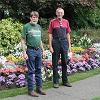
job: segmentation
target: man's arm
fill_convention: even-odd
[[[67,36],[69,48],[69,52],[71,52],[71,44],[70,33],[67,33]]]
[[[46,56],[45,51],[43,46],[43,42],[41,40],[41,47],[43,55],[42,55],[44,59]]]
[[[41,48],[44,53],[44,51],[43,42],[41,40]]]
[[[49,33],[49,44],[50,52],[53,53],[54,51],[52,47],[52,35],[53,34]]]
[[[21,46],[23,51],[23,55],[24,59],[28,59],[28,57],[26,53],[26,44],[25,39],[21,38]]]
[[[24,54],[26,52],[25,45],[26,47],[25,43],[25,39],[21,38],[21,46]]]

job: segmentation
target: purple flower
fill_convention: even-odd
[[[10,74],[9,76],[8,74],[8,79],[12,81],[17,77],[15,74]]]
[[[0,83],[3,82],[5,82],[5,77],[4,76],[0,76]]]
[[[81,71],[86,71],[84,67],[79,67],[78,70]]]
[[[72,73],[76,73],[77,71],[77,69],[72,69],[71,71]]]
[[[67,68],[67,73],[70,74],[72,73],[70,68],[71,67]]]
[[[26,80],[22,80],[18,79],[16,82],[16,86],[17,86],[21,87],[26,85]]]
[[[22,80],[25,79],[25,75],[23,74],[21,74],[17,77]]]
[[[24,74],[20,74],[18,77],[18,80],[15,82],[16,86],[21,87],[26,85],[26,81],[25,76]]]
[[[13,84],[13,82],[11,81],[7,81],[6,83],[8,86]]]

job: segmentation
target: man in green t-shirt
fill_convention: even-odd
[[[37,92],[38,93],[42,95],[46,95],[46,94],[42,89],[42,77],[41,73],[42,59],[42,55],[45,56],[44,50],[41,38],[42,30],[39,24],[37,24],[39,16],[38,12],[34,11],[33,10],[30,14],[30,22],[24,25],[23,28],[22,37],[21,41],[23,50],[23,56],[26,60],[28,71],[27,77],[28,89],[28,94],[34,97],[38,97],[38,96]],[[33,77],[34,79],[33,75],[35,74],[36,88],[36,93],[34,90],[34,81]],[[25,47],[26,45],[27,49],[25,51]]]

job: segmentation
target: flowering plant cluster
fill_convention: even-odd
[[[85,49],[84,49],[80,47],[71,47],[71,51],[75,53],[80,52],[84,52]]]
[[[26,78],[25,78],[25,73],[19,72],[19,71],[18,72],[16,71],[16,72],[13,72],[9,70],[9,75],[6,68],[6,72],[2,70],[2,71],[0,72],[0,91],[1,89],[5,89],[5,88],[13,88],[13,87],[23,87],[23,86],[26,86],[27,83],[26,81]],[[6,73],[7,72],[7,73]]]
[[[79,46],[83,47],[84,48],[88,48],[92,46],[92,40],[86,35],[88,34],[84,34],[83,38],[82,36],[81,38],[79,42],[78,41]]]
[[[79,49],[75,51],[75,54],[73,51],[72,56],[67,62],[68,63],[67,67],[67,70],[68,74],[72,74],[77,72],[80,71],[87,71],[100,67],[100,55],[97,53],[95,48],[90,48],[83,50],[79,48]],[[53,72],[52,71],[52,64],[51,59],[48,59],[44,61],[43,62],[45,69],[43,72],[43,80],[50,79],[52,79]],[[62,70],[61,65],[61,61],[60,59],[58,63],[59,63],[58,69],[59,77],[63,76],[62,75],[61,70]],[[50,54],[49,55],[50,57]]]
[[[96,50],[97,54],[98,52],[100,56],[100,43],[94,43],[93,46]]]
[[[23,66],[17,66],[14,68],[1,68],[0,71],[0,76],[1,74],[8,75],[12,73],[25,73],[27,70],[27,68]]]
[[[20,58],[19,56],[19,60],[14,57],[15,56],[9,55],[7,58],[7,59],[4,57],[0,57],[0,67],[1,65],[0,70],[0,89],[10,88],[15,87],[21,87],[26,86],[27,82],[25,76],[27,73],[27,69],[25,61],[24,62],[23,58]],[[91,48],[85,49],[80,48],[76,47],[78,48],[72,48],[73,52],[72,50],[72,57],[68,59],[67,63],[68,63],[67,67],[67,71],[69,75],[75,73],[79,71],[86,71],[100,67],[100,54],[95,48]],[[42,76],[43,81],[53,80],[52,79],[53,72],[52,69],[52,56],[49,50],[46,50],[45,53],[46,53],[46,57],[47,58],[43,59]],[[59,60],[58,64],[58,68],[59,78],[63,77],[62,76],[62,71],[61,60]],[[34,82],[35,84],[35,75],[33,75]]]
[[[89,60],[85,61],[86,60],[77,61],[73,61],[69,60],[68,62],[67,69],[67,73],[70,74],[71,74],[82,71],[82,72],[91,70],[96,68],[100,68],[100,59],[96,59],[90,58]],[[52,64],[50,63],[46,66],[45,70],[44,68],[42,72],[44,73],[42,73],[43,75],[43,81],[50,80],[52,80],[52,74],[53,76],[52,68]],[[62,75],[62,68],[61,63],[59,63],[58,68],[59,77],[63,76]]]

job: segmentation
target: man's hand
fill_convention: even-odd
[[[43,53],[42,57],[43,55],[43,59],[47,58],[46,57],[46,54],[44,50],[43,49],[42,55]]]
[[[54,51],[51,45],[50,48],[49,48],[51,53],[55,52]]]
[[[25,53],[23,53],[23,57],[26,61],[28,59],[28,55]]]
[[[71,45],[69,48],[69,52],[71,52]]]

